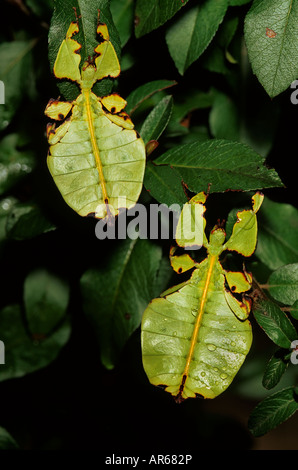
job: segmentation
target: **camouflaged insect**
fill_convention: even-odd
[[[200,193],[185,204],[178,222],[176,233],[177,246],[172,248],[170,253],[171,265],[178,274],[194,268],[191,278],[185,282],[164,292],[160,298],[153,300],[145,310],[142,322],[142,349],[144,369],[151,383],[160,386],[173,395],[178,402],[190,397],[202,396],[206,398],[214,398],[226,390],[236,375],[249,351],[252,341],[252,330],[248,318],[251,308],[251,301],[242,294],[251,289],[252,279],[251,273],[226,271],[218,259],[224,250],[235,251],[246,257],[251,256],[255,250],[257,239],[257,222],[256,213],[262,204],[263,196],[260,192],[252,197],[253,209],[239,211],[229,240],[225,242],[226,235],[223,228],[215,226],[210,234],[209,242],[205,234],[206,221],[204,217],[206,197],[205,193]],[[186,252],[179,257],[176,253],[178,247],[188,248],[204,246],[207,250],[207,256],[201,263],[197,263]],[[236,298],[239,293],[243,298]]]
[[[145,165],[145,146],[128,115],[123,111],[127,102],[116,93],[100,98],[92,92],[93,85],[99,80],[109,77],[117,77],[120,73],[120,66],[115,50],[110,40],[107,25],[99,22],[97,32],[101,41],[95,48],[93,60],[85,62],[80,70],[81,57],[79,52],[82,46],[72,37],[79,32],[78,20],[71,23],[58,52],[53,71],[57,79],[70,79],[79,85],[81,92],[73,102],[50,100],[44,113],[54,121],[64,121],[58,128],[55,123],[48,125],[47,134],[50,147],[47,161],[49,170],[66,203],[81,216],[91,215],[97,218],[103,218],[107,215],[113,217],[118,214],[120,208],[131,208],[136,204],[142,188]]]

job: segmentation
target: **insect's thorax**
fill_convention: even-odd
[[[83,90],[76,100],[74,109],[73,110],[73,119],[83,119],[87,120],[91,112],[94,120],[99,115],[104,114],[101,104],[97,97],[90,89],[85,89],[87,90]]]
[[[208,283],[208,291],[218,290],[222,290],[224,280],[223,273],[223,269],[219,261],[218,256],[210,255],[200,263],[197,269],[195,269],[191,278],[191,282],[201,291],[206,287],[206,283]]]

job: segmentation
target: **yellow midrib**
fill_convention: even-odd
[[[90,101],[90,90],[84,90],[83,92],[85,100],[86,110],[87,119],[91,142],[92,148],[96,163],[97,171],[98,169],[100,183],[102,190],[103,200],[106,205],[109,204],[109,200],[104,176],[102,163],[100,157],[100,152],[98,147],[96,138],[91,106]]]
[[[183,391],[184,385],[188,376],[189,372],[190,364],[194,353],[194,349],[196,344],[200,326],[206,302],[213,269],[217,256],[213,255],[208,255],[210,256],[210,260],[203,292],[194,328],[192,336],[188,355],[186,360],[186,364],[182,376],[181,386],[179,391],[180,397]]]

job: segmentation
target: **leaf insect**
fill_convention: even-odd
[[[224,229],[217,224],[210,233],[209,241],[205,233],[206,221],[204,217],[206,194],[202,192],[192,198],[184,206],[179,219],[176,232],[177,246],[172,247],[170,254],[172,268],[179,274],[194,269],[190,279],[168,290],[149,304],[143,315],[141,333],[143,366],[149,380],[153,385],[160,386],[175,397],[176,401],[180,402],[191,397],[201,396],[212,399],[222,393],[230,385],[245,359],[250,349],[252,341],[252,329],[248,318],[251,308],[251,300],[244,294],[252,288],[252,275],[246,271],[240,272],[227,271],[223,268],[219,258],[224,251],[235,251],[245,257],[252,256],[257,242],[257,213],[263,201],[263,195],[258,192],[252,197],[252,209],[238,211],[237,220],[233,227],[231,236],[227,241]],[[201,263],[195,262],[187,252],[181,255],[176,254],[178,248],[189,249],[194,246],[207,248],[207,256]]]
[[[120,67],[116,52],[110,40],[107,25],[98,21],[97,32],[100,42],[95,48],[93,58],[86,60],[80,69],[81,57],[80,52],[81,46],[74,38],[79,31],[79,18],[71,23],[61,44],[54,65],[53,71],[56,79],[67,79],[77,83],[80,88],[80,95],[72,102],[50,99],[44,113],[54,122],[47,125],[47,136],[50,148],[47,159],[48,168],[58,188],[67,204],[81,216],[93,216],[100,219],[105,217],[112,218],[118,215],[120,208],[129,209],[136,204],[142,188],[146,157],[144,142],[136,131],[130,118],[124,110],[126,102],[117,92],[100,98],[92,92],[93,85],[98,81],[108,77],[119,77]]]

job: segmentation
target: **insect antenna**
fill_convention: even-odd
[[[77,24],[78,22],[78,21],[81,17],[81,13],[79,16],[77,13],[77,8],[76,7],[72,7],[74,11],[76,19]]]
[[[182,180],[181,183],[183,190],[188,200],[188,202],[191,198],[190,191],[187,184]]]

